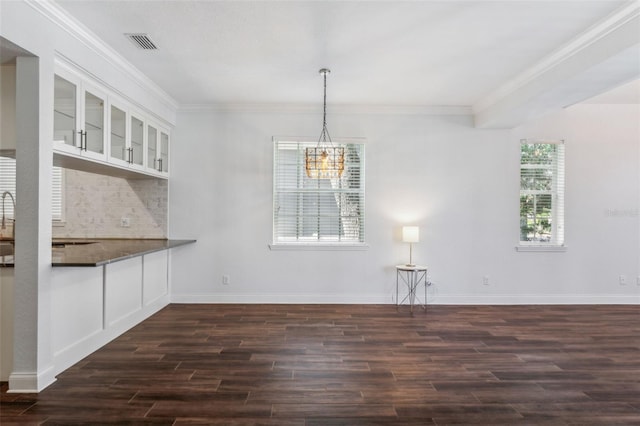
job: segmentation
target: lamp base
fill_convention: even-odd
[[[415,267],[416,265],[417,264],[408,263],[406,264],[405,265],[405,266],[410,267]]]

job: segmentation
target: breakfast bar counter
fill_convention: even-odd
[[[52,267],[95,267],[159,251],[166,250],[195,242],[197,240],[153,239],[53,239],[52,244]],[[3,253],[0,257],[0,267],[12,267],[14,263],[13,253]],[[5,246],[9,243],[4,242]]]
[[[196,240],[154,239],[73,239],[54,239],[51,243],[51,268],[44,278],[47,282],[46,291],[41,291],[38,296],[38,304],[43,303],[47,308],[47,332],[52,355],[51,376],[57,375],[108,342],[155,313],[170,303],[170,265],[173,248],[192,243]],[[2,317],[3,329],[13,329],[14,312],[3,308],[13,305],[15,291],[23,286],[36,287],[32,282],[20,282],[16,280],[14,264],[14,245],[12,240],[0,240],[0,298],[3,302]],[[13,346],[12,336],[6,333],[0,333],[0,343],[3,359]]]

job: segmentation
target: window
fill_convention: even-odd
[[[274,144],[274,184],[273,239],[274,245],[311,245],[316,246],[327,245],[342,246],[364,245],[365,237],[364,216],[364,143],[350,143],[336,144],[345,148],[345,168],[341,177],[336,179],[328,179],[308,178],[305,169],[305,148],[317,146],[317,142],[288,141],[276,140]]]
[[[564,246],[564,141],[543,141],[521,140],[520,169],[520,246]]]
[[[53,221],[63,221],[63,176],[62,169],[58,167],[53,167],[52,186],[52,215]],[[6,157],[0,157],[0,194],[9,191],[15,198],[16,194],[16,163],[15,159]],[[6,197],[4,206],[5,212],[5,216],[9,218],[14,218],[13,205],[9,197]]]

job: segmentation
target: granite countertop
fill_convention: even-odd
[[[75,266],[83,266],[94,267],[135,257],[192,243],[197,240],[148,239],[53,239],[52,244],[52,266],[56,267]],[[0,252],[0,267],[12,267],[14,263],[13,253],[9,254]],[[3,248],[7,250],[7,241],[3,241]]]

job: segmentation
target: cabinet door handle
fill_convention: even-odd
[[[83,142],[84,140],[83,150],[86,151],[87,151],[87,131],[83,131],[82,138]]]
[[[128,163],[131,164],[133,163],[133,148],[128,148]]]
[[[82,152],[83,148],[83,131],[81,130],[77,132],[79,135],[79,147],[78,147]]]
[[[161,172],[162,172],[162,158],[160,158],[156,161],[158,161],[158,171]]]

